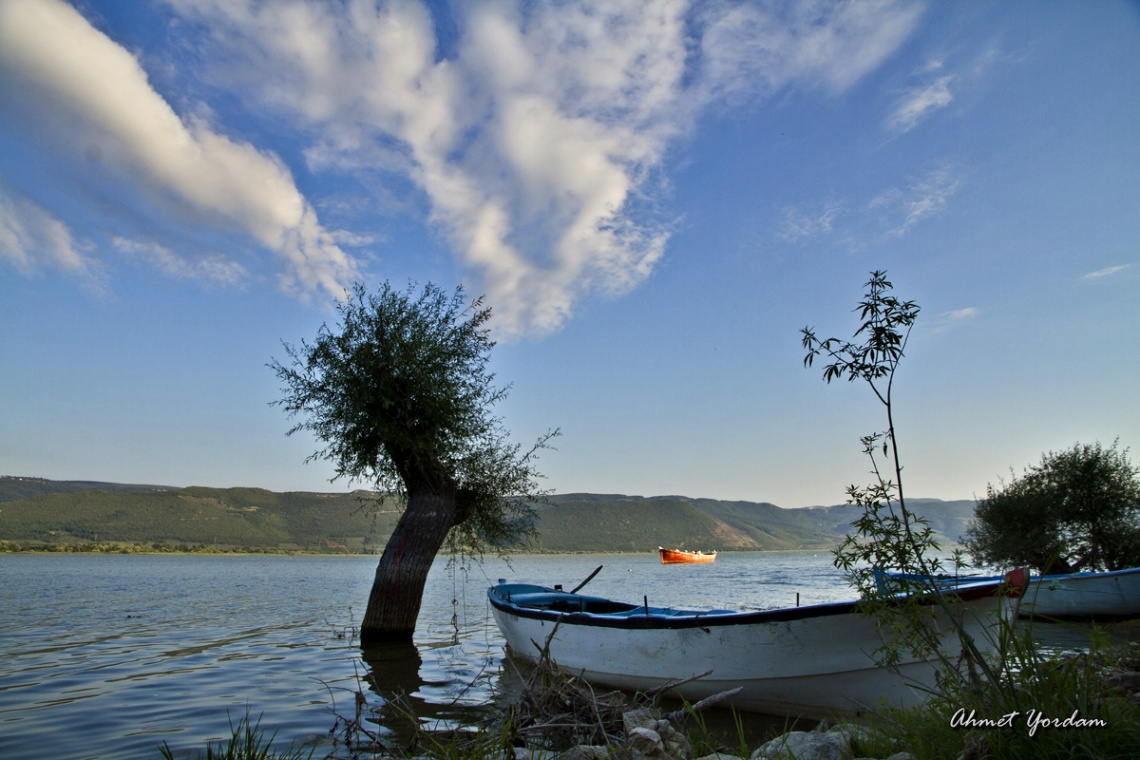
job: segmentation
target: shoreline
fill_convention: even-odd
[[[356,557],[381,557],[382,550],[372,552],[325,550],[306,550],[248,547],[230,549],[210,547],[179,549],[157,548],[143,544],[120,542],[101,542],[97,544],[44,544],[40,546],[28,546],[26,542],[14,540],[0,539],[0,554],[82,554],[187,556],[194,555],[233,556],[253,556],[266,555],[279,556]],[[503,556],[560,556],[593,555],[634,556],[648,554],[656,554],[656,550],[598,551],[585,549],[575,551],[515,550],[504,552]],[[830,552],[832,548],[820,546],[783,549],[720,549],[717,553],[730,554],[761,554]],[[439,556],[448,556],[442,551]]]

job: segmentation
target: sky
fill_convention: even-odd
[[[1140,3],[1001,0],[822,2],[719,1],[494,2],[166,0],[0,0],[0,474],[74,480],[339,492],[368,484],[333,481],[330,463],[305,460],[320,446],[273,404],[284,392],[269,364],[337,318],[335,304],[354,283],[433,284],[484,296],[495,317],[491,368],[511,394],[494,409],[519,445],[562,431],[537,464],[549,490],[765,501],[788,507],[844,503],[847,485],[871,482],[859,438],[886,427],[883,409],[863,384],[822,381],[822,367],[804,368],[800,329],[850,339],[869,272],[885,269],[897,295],[922,307],[895,381],[893,410],[909,496],[972,500],[1051,452],[1092,441],[1140,448]]]

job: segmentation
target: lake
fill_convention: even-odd
[[[323,746],[337,715],[352,716],[356,691],[363,692],[386,730],[399,721],[386,705],[398,694],[407,694],[417,716],[446,724],[471,723],[512,678],[499,675],[504,647],[486,601],[486,588],[500,578],[573,588],[601,564],[604,568],[586,587],[591,594],[677,607],[759,609],[848,598],[851,592],[827,552],[723,553],[709,565],[662,565],[655,554],[518,556],[508,562],[489,557],[483,564],[457,564],[440,557],[430,577],[413,646],[387,647],[362,655],[352,636],[366,605],[376,557],[168,555],[0,554],[0,758],[157,758],[163,741],[180,757],[202,750],[207,739],[229,738],[229,725],[248,714],[285,744],[295,741]]]

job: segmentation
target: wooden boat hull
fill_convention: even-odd
[[[671,694],[693,701],[741,686],[742,691],[729,702],[737,709],[812,719],[855,714],[884,702],[905,707],[923,702],[934,682],[934,664],[919,660],[904,661],[896,672],[877,666],[871,653],[882,644],[873,619],[854,611],[854,601],[758,612],[692,612],[628,605],[553,591],[539,586],[501,583],[488,590],[494,617],[513,655],[534,663],[547,644],[553,661],[563,670],[597,684],[628,690],[646,690],[708,671],[712,674],[677,687]],[[978,590],[959,590],[966,626],[984,652],[994,650],[988,631],[1007,607],[1006,598],[995,594],[1000,584],[987,584]],[[580,608],[599,611],[573,611],[576,602]]]
[[[1056,575],[1032,576],[1019,608],[1019,614],[1025,616],[1075,620],[1101,619],[1106,620],[1140,617],[1140,567],[1109,572],[1092,572]],[[950,586],[960,583],[988,582],[1001,576],[963,576],[959,578],[938,579],[940,583]],[[899,574],[888,574],[899,578]]]
[[[688,551],[684,550],[670,549],[659,547],[659,552],[662,564],[691,563],[710,563],[715,561],[716,557],[716,552]]]

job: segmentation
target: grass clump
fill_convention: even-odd
[[[260,725],[261,719],[252,722],[247,712],[236,725],[230,720],[231,738],[227,741],[208,741],[205,750],[205,760],[308,760],[312,759],[313,749],[306,753],[300,748],[277,749],[273,745],[276,738],[276,731],[269,735]],[[174,760],[174,753],[164,740],[160,749],[161,757],[165,760]]]
[[[888,710],[870,717],[867,745],[859,749],[870,756],[885,757],[902,749],[923,760],[1053,760],[1133,760],[1140,757],[1140,694],[1134,693],[1140,682],[1136,672],[1140,664],[1140,644],[1107,647],[1094,644],[1089,651],[1056,655],[1040,651],[1026,631],[1008,636],[1007,661],[1011,664],[1001,681],[972,689],[960,681],[951,682],[921,706],[903,710]]]

